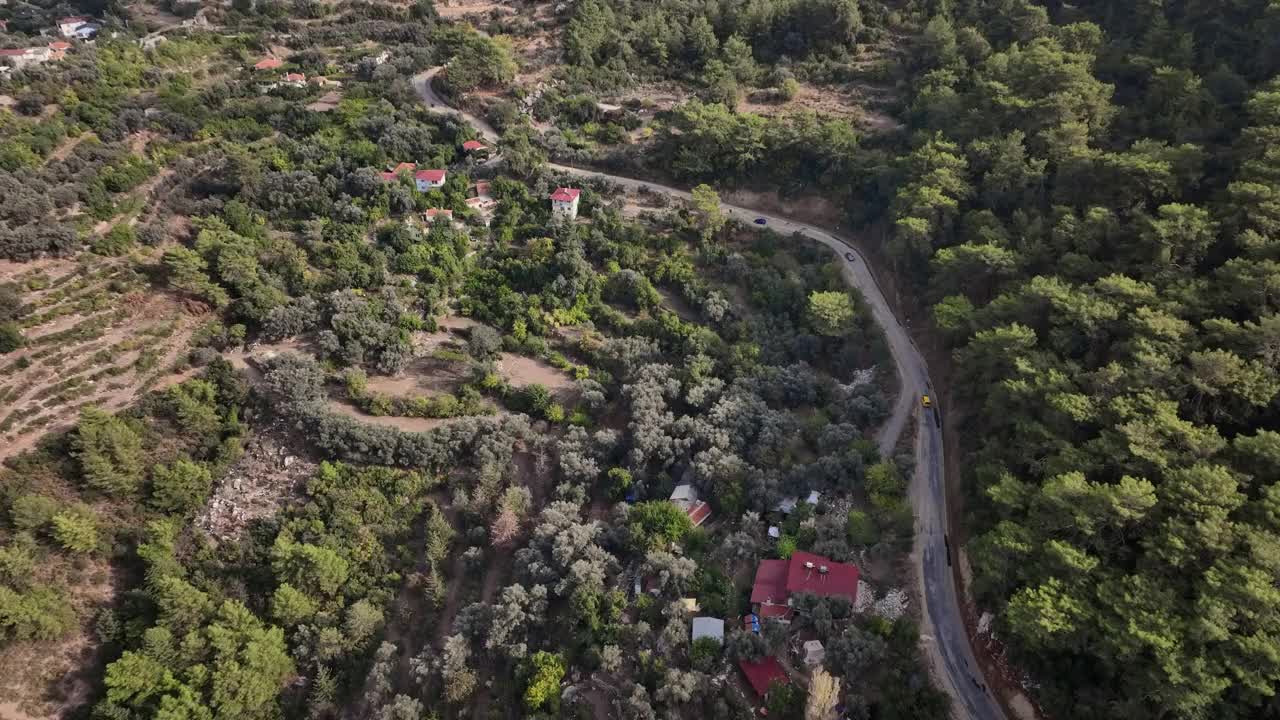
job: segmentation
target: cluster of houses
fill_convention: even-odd
[[[787,559],[763,559],[757,567],[750,599],[753,613],[744,618],[744,626],[748,631],[759,632],[762,618],[771,618],[784,623],[789,623],[795,611],[790,600],[795,594],[806,593],[826,598],[841,596],[852,604],[856,603],[859,581],[859,570],[854,564],[837,562],[811,553],[796,551]],[[791,681],[781,661],[774,655],[756,659],[739,661],[739,669],[758,696],[764,698],[775,684],[786,684]],[[803,662],[808,669],[819,666],[825,661],[825,650],[820,640],[812,638],[803,643]]]
[[[53,41],[43,45],[21,48],[0,49],[0,74],[6,74],[18,69],[64,59],[66,52],[73,46],[67,40],[75,40],[90,41],[97,36],[101,26],[91,18],[82,16],[60,18],[56,23],[56,29],[59,35],[66,40]],[[0,20],[0,31],[7,31],[7,22]]]
[[[265,77],[258,82],[258,88],[262,93],[278,87],[303,87],[309,84],[320,87],[341,87],[342,82],[322,76],[314,76],[310,78],[304,73],[286,72],[273,79],[269,77]],[[269,55],[253,65],[252,69],[260,73],[278,70],[284,65],[284,59]],[[338,98],[334,98],[334,107]]]
[[[742,618],[743,630],[759,634],[766,619],[789,624],[797,611],[792,599],[799,594],[806,593],[825,598],[841,597],[856,605],[860,574],[857,566],[803,551],[795,551],[787,559],[764,559],[757,565],[750,596],[751,612]],[[739,662],[739,669],[754,692],[763,699],[776,684],[790,684],[787,665],[775,655]],[[676,485],[669,498],[670,502],[685,512],[694,527],[702,526],[712,515],[711,506],[699,499],[696,487],[686,479]],[[696,601],[689,597],[683,601],[691,616],[691,641],[712,637],[723,644],[725,633],[725,620],[699,615]],[[812,636],[801,643],[801,659],[805,667],[811,669],[821,665],[825,659],[825,650],[820,639]],[[784,515],[794,512],[802,502],[814,506],[820,502],[820,493],[812,492],[806,498],[790,497],[782,499],[773,509]],[[658,591],[651,579],[637,579],[637,590]],[[769,527],[769,536],[779,538],[779,528]]]

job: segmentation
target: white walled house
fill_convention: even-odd
[[[76,37],[78,32],[83,28],[94,25],[92,18],[81,16],[62,17],[57,21],[57,25],[60,35],[66,38]],[[96,26],[93,26],[90,32],[96,32]]]
[[[571,219],[575,219],[578,213],[579,201],[581,190],[577,189],[560,187],[556,189],[550,196],[552,203],[553,214]]]
[[[445,184],[447,171],[443,169],[428,169],[414,172],[415,185],[420,192],[426,192],[430,190],[440,188]]]

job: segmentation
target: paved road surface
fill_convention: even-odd
[[[922,629],[924,644],[937,680],[952,699],[954,716],[974,720],[1004,720],[1002,709],[988,690],[969,643],[952,575],[946,539],[946,501],[942,436],[931,410],[921,410],[916,446],[916,473],[909,490],[915,517],[915,534],[912,557],[924,603]],[[919,408],[919,398],[931,388],[927,365],[904,327],[893,314],[864,257],[857,249],[822,228],[732,204],[721,204],[725,214],[756,229],[755,218],[765,218],[767,227],[787,235],[798,233],[831,248],[840,259],[845,280],[863,293],[877,323],[882,327],[901,380],[901,393],[877,440],[881,453],[887,456],[892,452],[911,414]],[[414,78],[414,84],[426,104],[438,111],[459,115],[491,142],[498,142],[498,133],[483,119],[450,107],[432,90],[430,81],[441,68],[435,68]],[[551,169],[581,177],[604,179],[633,190],[643,188],[673,197],[690,199],[690,193],[681,189],[614,175],[550,163]]]

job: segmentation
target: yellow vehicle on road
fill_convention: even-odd
[[[931,407],[931,400],[928,394],[922,395],[921,400],[922,407],[927,409]]]

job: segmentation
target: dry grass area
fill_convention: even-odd
[[[0,282],[14,281],[32,290],[25,298],[33,310],[21,321],[28,345],[0,358],[0,461],[32,447],[42,434],[72,425],[82,407],[93,404],[116,412],[132,403],[140,394],[182,379],[174,370],[183,358],[190,337],[201,318],[172,295],[149,290],[125,259],[103,261],[86,255],[86,261],[54,260],[0,267]]]
[[[73,568],[68,584],[76,590],[67,597],[82,622],[78,631],[57,642],[22,642],[10,644],[0,652],[0,720],[49,720],[66,717],[92,698],[93,688],[88,676],[97,665],[95,657],[100,644],[94,632],[95,610],[110,603],[120,585],[120,579],[105,561],[84,561],[84,565]]]

